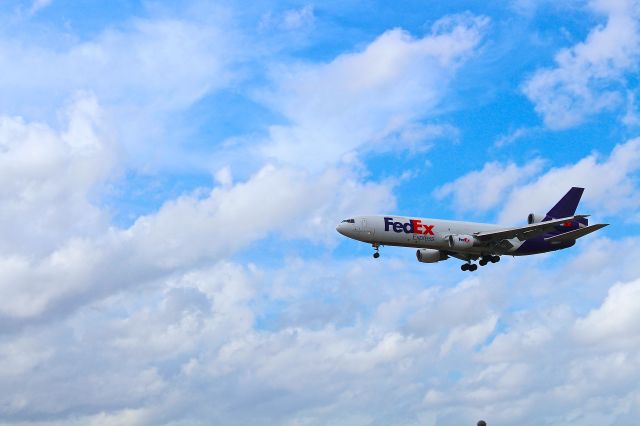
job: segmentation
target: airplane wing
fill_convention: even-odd
[[[554,236],[545,239],[545,241],[554,242],[559,242],[563,241],[574,240],[583,236],[587,235],[604,227],[608,226],[608,224],[595,224],[582,228],[578,229]]]
[[[536,223],[515,228],[508,228],[500,231],[482,232],[474,235],[481,243],[490,243],[509,239],[517,237],[521,241],[537,237],[551,231],[555,230],[557,226],[570,221],[587,217],[587,215],[575,215],[573,216]]]

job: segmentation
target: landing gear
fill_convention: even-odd
[[[475,264],[470,263],[466,263],[462,265],[461,266],[461,270],[464,271],[473,271],[477,270],[478,266]]]
[[[488,264],[489,262],[494,263],[496,263],[500,261],[500,257],[496,255],[491,255],[489,256],[483,256],[479,262],[480,267],[481,266],[484,266]]]
[[[496,255],[483,255],[477,263],[481,266],[486,266],[489,262],[496,263],[500,261],[500,257]],[[470,262],[472,261],[468,259],[468,262],[461,265],[461,271],[475,271],[478,269],[478,265]]]
[[[379,248],[380,245],[377,243],[373,243],[372,245],[375,251],[372,257],[376,259],[380,257]]]
[[[377,258],[376,259],[380,257],[380,253],[378,252],[374,252],[373,257],[373,258]]]

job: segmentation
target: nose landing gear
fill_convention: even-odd
[[[377,243],[373,243],[372,245],[375,251],[372,257],[376,259],[380,257],[379,248],[380,245]]]

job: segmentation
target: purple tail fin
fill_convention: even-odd
[[[574,215],[584,190],[584,188],[572,187],[562,198],[546,215],[544,220],[557,219]]]

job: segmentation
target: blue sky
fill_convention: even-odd
[[[627,425],[640,416],[640,302],[639,235],[640,119],[640,5],[636,0],[455,2],[287,1],[164,2],[35,0],[2,2],[0,11],[0,277],[0,424],[43,425],[271,424],[294,425],[462,425],[485,418],[490,425]],[[334,225],[348,215],[387,213],[511,224],[524,223],[529,212],[544,213],[572,186],[586,187],[580,212],[612,225],[560,253],[505,260],[472,273],[462,273],[456,261],[419,265],[412,250],[384,247],[380,260],[371,259],[372,248],[338,236]]]

